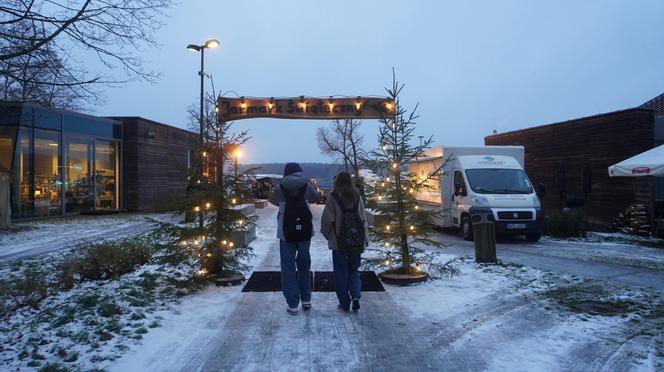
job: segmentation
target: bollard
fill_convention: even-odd
[[[491,219],[487,218],[490,214],[472,214],[475,255],[475,259],[477,263],[497,263],[495,232],[495,226]]]

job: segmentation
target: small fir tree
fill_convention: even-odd
[[[250,139],[247,131],[233,132],[233,122],[217,122],[214,98],[208,96],[204,118],[204,142],[198,149],[199,156],[195,156],[186,203],[187,211],[196,217],[193,226],[182,230],[180,244],[184,249],[188,249],[200,263],[199,275],[207,277],[227,277],[239,274],[248,268],[245,261],[252,256],[252,248],[244,243],[244,234],[255,227],[257,216],[246,216],[241,213],[241,206],[245,203],[252,201],[251,182],[254,178],[254,170],[250,169],[240,172],[237,166],[233,167],[233,161],[237,161],[238,150]],[[189,111],[192,117],[198,118],[197,112]]]
[[[444,164],[440,165],[427,175],[417,175],[409,172],[409,164],[413,161],[426,156],[425,151],[432,146],[433,136],[421,141],[420,145],[413,145],[417,105],[410,113],[400,104],[400,95],[405,85],[397,81],[393,71],[393,80],[391,88],[385,88],[394,104],[388,103],[388,113],[380,122],[378,138],[379,148],[370,152],[367,164],[376,175],[380,176],[380,181],[365,185],[369,197],[368,205],[376,214],[375,220],[381,222],[370,229],[371,239],[379,245],[374,250],[377,254],[365,259],[369,267],[387,267],[386,273],[403,274],[421,274],[426,272],[433,277],[456,275],[454,260],[442,263],[436,257],[436,252],[426,251],[423,247],[440,247],[444,245],[430,238],[435,233],[429,221],[440,212],[418,207],[416,193],[430,189],[430,183],[441,177]]]

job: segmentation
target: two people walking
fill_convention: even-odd
[[[270,202],[279,207],[278,218],[277,236],[280,241],[280,255],[282,290],[288,306],[288,314],[297,315],[300,302],[304,311],[311,310],[311,272],[310,243],[314,234],[312,214],[308,204],[318,201],[320,197],[303,173],[301,166],[296,163],[288,163],[284,170],[284,177],[269,198]],[[328,247],[332,252],[336,293],[339,301],[339,308],[344,311],[360,310],[361,286],[359,268],[364,247],[368,244],[367,226],[363,202],[348,172],[340,172],[335,179],[332,192],[328,198],[322,215],[320,231],[328,242]]]

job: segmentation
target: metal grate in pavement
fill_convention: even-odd
[[[334,273],[330,271],[324,272],[315,272],[314,279],[314,292],[335,292],[334,283]],[[360,274],[362,284],[361,288],[362,292],[381,292],[385,291],[384,287],[377,276],[374,271],[361,271]]]
[[[281,275],[279,271],[254,271],[241,292],[281,292]],[[313,292],[334,292],[334,273],[330,271],[324,272],[314,272],[312,276]],[[371,271],[361,271],[362,292],[381,292],[385,290],[375,272]]]
[[[277,292],[281,291],[281,277],[280,272],[276,271],[254,271],[242,290],[242,292]]]

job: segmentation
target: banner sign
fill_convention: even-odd
[[[237,98],[219,97],[217,104],[217,113],[218,121],[222,122],[242,119],[257,118],[313,119],[317,120],[342,119],[350,118],[357,119],[381,119],[394,115],[395,111],[394,99],[388,98],[363,97],[347,98],[321,98],[300,96],[288,98],[247,98],[243,97]]]

